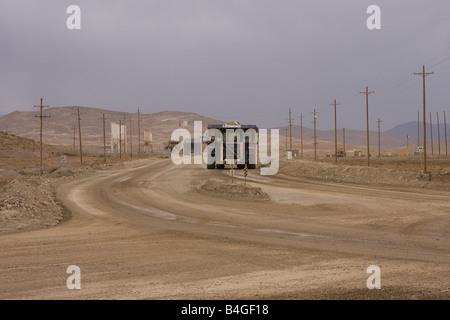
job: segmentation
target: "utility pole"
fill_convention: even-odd
[[[334,110],[335,128],[335,162],[337,162],[337,116],[336,107],[342,104],[337,104],[336,99],[335,99],[333,104],[330,104],[330,106],[334,106]]]
[[[314,117],[314,161],[317,161],[317,137],[316,133],[317,119],[317,113],[315,108],[313,113]]]
[[[105,118],[105,114],[102,114],[102,118],[99,119],[102,119],[103,127],[103,141],[104,149],[103,147],[104,155],[104,161],[106,164],[106,120],[109,118]]]
[[[79,136],[80,153],[80,163],[84,162],[83,161],[82,151],[82,147],[81,130],[81,125],[80,110],[78,106],[77,111],[78,124]]]
[[[303,123],[303,117],[304,117],[301,112],[300,117],[300,130],[301,146],[301,157],[303,157],[303,126],[302,121]]]
[[[431,137],[430,135],[431,141],[431,155],[434,155],[434,151],[432,150],[434,150],[433,141],[433,130],[432,121],[431,112],[429,113],[430,119],[430,129]]]
[[[444,111],[444,127],[445,139],[445,143],[446,155],[448,155],[447,150],[447,129],[446,116],[445,109]]]
[[[424,168],[423,170],[425,174],[427,172],[426,151],[426,104],[425,91],[426,93],[425,86],[425,79],[427,75],[431,75],[435,73],[434,72],[428,73],[425,72],[425,67],[423,64],[423,72],[421,73],[416,73],[415,71],[414,75],[421,75],[423,78],[423,138],[424,144],[423,155]]]
[[[123,121],[119,120],[119,159],[121,159],[122,151],[122,122]]]
[[[49,115],[45,115],[43,114],[43,110],[44,108],[48,108],[50,106],[43,105],[43,99],[41,96],[40,105],[34,105],[35,108],[40,108],[40,112],[39,116],[37,115],[35,116],[40,118],[40,175],[44,174],[43,173],[43,138],[42,140],[43,134],[43,118],[47,118],[51,117]]]
[[[75,150],[76,133],[76,127],[74,124],[73,131],[73,150]]]
[[[133,143],[132,136],[132,120],[131,115],[129,121],[130,119],[130,155],[132,159],[133,155],[133,148],[132,150],[133,146],[132,148]]]
[[[343,155],[346,156],[346,150],[345,135],[345,128],[343,128]]]
[[[440,131],[439,118],[439,114],[440,113],[436,112],[437,116],[437,122],[438,138],[438,153],[439,157],[441,153],[440,146]]]
[[[126,134],[126,117],[127,116],[123,115],[123,120],[122,122],[124,126],[123,135],[123,141],[122,139],[123,143],[123,153],[124,157],[127,153],[127,149]]]
[[[367,85],[366,87],[366,91],[364,92],[360,92],[360,94],[365,94],[366,96],[366,113],[367,131],[367,152],[368,166],[370,166],[370,152],[369,133],[369,118],[368,103],[368,99],[369,95],[374,93],[374,91],[369,92],[368,89]]]
[[[409,135],[406,136],[407,140],[406,155],[408,158],[409,154]]]
[[[140,123],[140,110],[138,107],[137,117],[138,115],[138,154],[142,153],[141,152],[141,144],[140,140],[141,136]]]
[[[285,131],[285,138],[286,142],[285,145],[286,155],[287,153],[288,148],[287,150],[288,142],[288,129],[286,126]]]
[[[381,134],[380,135],[381,122],[382,122],[378,117],[378,157],[380,160],[381,156],[381,138],[380,140]]]
[[[292,150],[292,123],[291,112],[291,108],[289,108],[289,129],[290,145],[290,150]]]

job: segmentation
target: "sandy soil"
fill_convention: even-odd
[[[153,158],[128,162],[121,168],[94,171],[80,179],[67,180],[57,188],[56,199],[72,216],[55,227],[0,235],[0,299],[450,299],[450,191],[392,185],[366,185],[317,180],[287,174],[265,177],[252,170],[247,181],[249,187],[261,189],[270,199],[227,197],[222,188],[205,190],[201,187],[210,179],[228,185],[231,180],[228,170],[210,170],[197,166],[174,166],[169,159]],[[78,265],[81,270],[81,290],[68,290],[66,285],[68,265]],[[370,290],[366,288],[367,268],[372,265],[381,267],[381,290]],[[240,171],[235,179],[243,178]]]

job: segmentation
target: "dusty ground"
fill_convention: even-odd
[[[416,159],[400,160],[402,159],[383,159],[376,163],[371,163],[370,167],[367,166],[367,159],[365,162],[360,159],[347,158],[339,160],[337,164],[333,161],[322,159],[317,162],[297,158],[291,160],[281,159],[279,172],[289,176],[312,178],[325,181],[354,183],[364,185],[376,185],[380,186],[387,185],[403,186],[421,188],[427,188],[443,190],[450,190],[450,160],[438,159],[433,159],[433,169],[427,173],[423,173],[416,164]]]
[[[55,203],[63,205],[61,224],[48,228],[0,235],[0,299],[409,299],[450,299],[450,194],[449,190],[391,183],[373,184],[336,181],[322,177],[308,177],[293,173],[292,164],[284,164],[278,176],[260,177],[257,170],[251,171],[246,185],[252,190],[260,190],[271,199],[246,198],[242,199],[232,196],[234,187],[228,188],[231,181],[228,170],[210,170],[197,166],[174,166],[169,159],[152,158],[138,160],[107,168],[90,167],[77,175],[57,170],[44,176],[56,189]],[[67,290],[67,267],[74,264],[81,268],[82,290]],[[367,269],[371,264],[381,267],[381,290],[370,290],[366,288]]]

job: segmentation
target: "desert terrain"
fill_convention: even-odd
[[[278,175],[261,177],[258,169],[250,171],[246,180],[242,171],[235,170],[233,180],[230,170],[207,170],[205,165],[174,165],[168,153],[156,147],[154,153],[117,156],[109,153],[105,162],[101,152],[86,153],[82,165],[70,144],[44,144],[44,175],[39,175],[39,144],[35,141],[2,133],[0,203],[0,299],[288,299],[450,299],[450,157],[429,157],[430,173],[422,174],[420,157],[372,157],[371,168],[367,167],[367,159],[351,157],[339,158],[337,164],[325,154],[333,149],[333,143],[323,141],[318,162],[312,160],[310,139],[304,157],[287,160],[282,156]],[[69,290],[66,285],[69,265],[78,265],[81,271],[81,290]],[[377,265],[381,271],[381,289],[368,290],[366,283],[368,278],[367,267]],[[68,155],[67,163],[60,163],[61,155]]]

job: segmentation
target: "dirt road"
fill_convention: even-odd
[[[237,199],[232,196],[203,190],[199,188],[208,178],[230,182],[229,171],[207,170],[198,166],[174,166],[168,158],[133,161],[125,169],[101,172],[88,178],[65,185],[58,189],[57,198],[71,213],[70,219],[53,228],[0,236],[0,299],[450,299],[450,192],[417,189],[364,187],[348,184],[323,183],[285,176],[263,177],[251,170],[248,185],[259,187],[270,196],[270,200]],[[66,286],[68,265],[78,265],[81,271],[81,290],[69,290]],[[381,270],[381,289],[369,290],[366,285],[367,267],[377,265]]]

